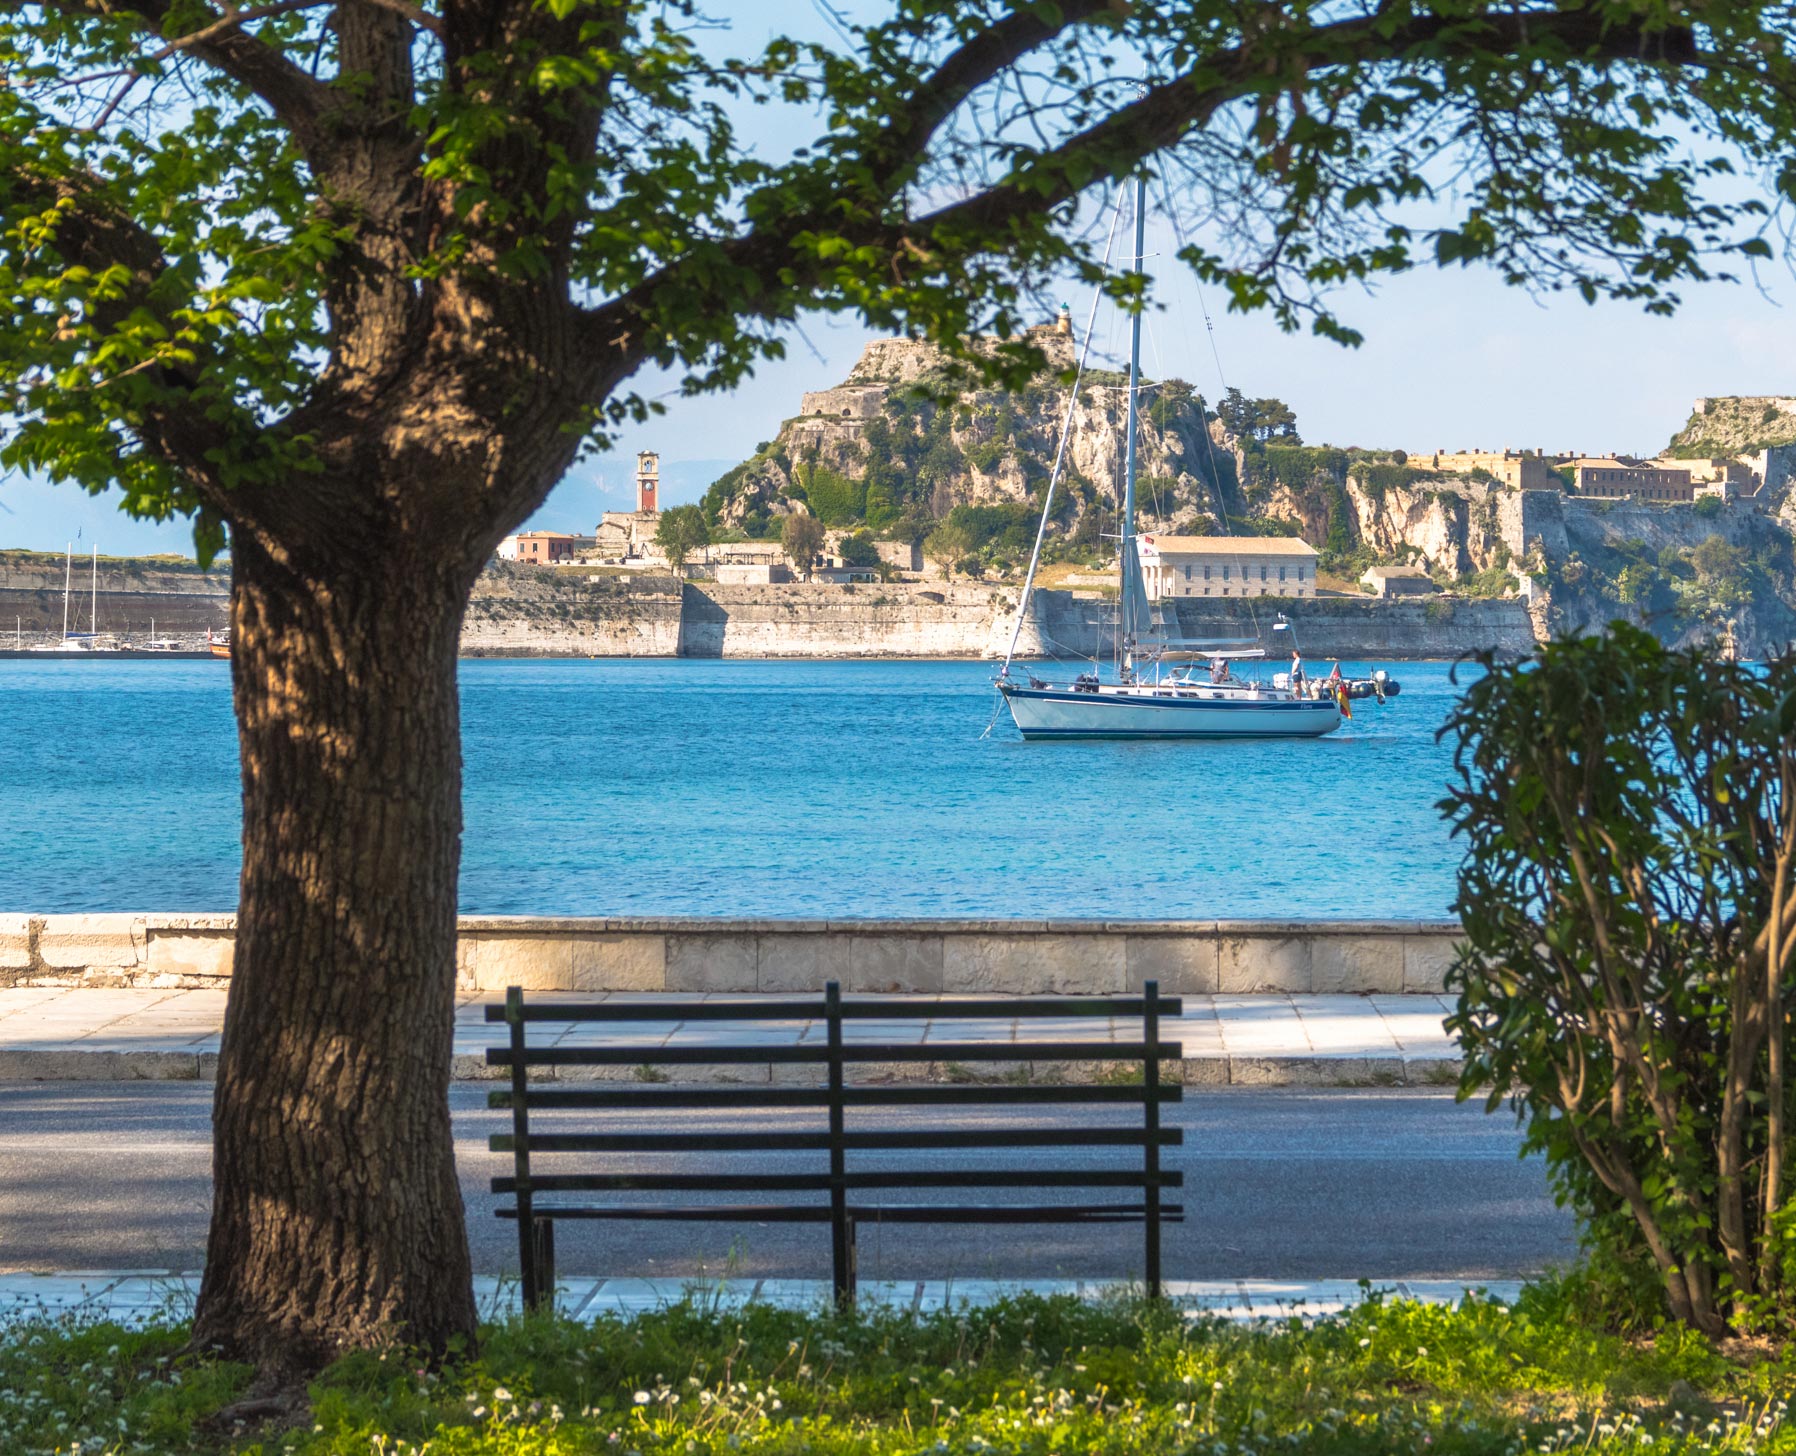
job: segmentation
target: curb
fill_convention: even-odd
[[[1239,1279],[1165,1282],[1165,1297],[1189,1318],[1245,1321],[1327,1318],[1351,1310],[1373,1292],[1423,1303],[1454,1306],[1472,1291],[1512,1305],[1524,1284],[1519,1279],[1413,1279],[1371,1281]],[[91,1270],[0,1274],[0,1332],[12,1321],[66,1319],[114,1322],[128,1326],[189,1319],[200,1279],[198,1271]],[[557,1281],[557,1311],[569,1319],[588,1322],[607,1316],[628,1318],[688,1301],[716,1311],[754,1304],[791,1309],[820,1309],[831,1303],[829,1280],[609,1277],[567,1275]],[[1099,1300],[1137,1291],[1126,1281],[1027,1280],[949,1280],[863,1281],[859,1294],[863,1305],[920,1314],[983,1305],[1024,1294]],[[490,1321],[519,1314],[522,1294],[516,1277],[475,1276],[473,1283],[479,1318]]]
[[[1186,1058],[1176,1068],[1163,1064],[1163,1075],[1190,1088],[1313,1088],[1456,1087],[1462,1064],[1456,1059],[1435,1057],[1295,1056],[1203,1056]],[[194,1051],[66,1048],[0,1049],[0,1082],[145,1082],[214,1081],[219,1056],[215,1050]],[[992,1064],[993,1076],[974,1076],[956,1063],[862,1064],[849,1083],[921,1083],[982,1082],[1043,1085],[1087,1084],[1103,1080],[1100,1069],[1114,1064],[1018,1061]],[[709,1084],[803,1082],[788,1063],[683,1066],[678,1081]],[[533,1081],[663,1082],[675,1078],[641,1075],[647,1068],[550,1068],[540,1068]],[[454,1056],[451,1075],[456,1082],[497,1083],[509,1077],[505,1069],[486,1066],[483,1054]]]

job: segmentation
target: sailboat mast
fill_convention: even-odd
[[[65,643],[68,636],[68,628],[70,593],[72,582],[72,542],[65,543],[65,586],[63,608],[63,627],[62,636]]]
[[[92,565],[90,611],[90,632],[97,637],[97,542],[92,549]]]
[[[1141,569],[1135,539],[1138,405],[1141,339],[1141,312],[1139,308],[1132,314],[1130,362],[1128,384],[1124,494],[1120,535],[1121,557],[1120,595],[1120,674],[1126,681],[1133,673],[1135,645],[1145,624],[1138,619],[1137,602],[1143,593],[1132,589]],[[1144,271],[1145,231],[1145,176],[1137,178],[1135,202],[1135,273],[1140,277]]]

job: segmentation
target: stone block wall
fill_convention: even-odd
[[[466,916],[460,922],[457,979],[465,991],[497,992],[512,984],[535,990],[760,993],[816,991],[833,978],[849,991],[927,994],[1114,994],[1137,990],[1151,978],[1168,994],[1343,994],[1439,992],[1459,929],[1452,922],[1080,921],[943,920],[827,921]],[[202,987],[223,985],[230,976],[234,915],[50,915],[0,914],[0,985]]]

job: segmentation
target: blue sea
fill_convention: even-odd
[[[1321,740],[1024,744],[997,705],[987,662],[476,660],[462,663],[466,824],[460,898],[465,913],[802,917],[1437,918],[1448,914],[1458,854],[1435,809],[1451,770],[1451,747],[1435,739],[1455,694],[1448,663],[1395,664],[1403,693],[1385,706],[1363,701],[1341,733]],[[226,668],[214,662],[0,660],[0,911],[226,911],[236,904],[240,784]]]

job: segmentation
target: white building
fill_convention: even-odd
[[[1308,597],[1316,595],[1316,550],[1296,537],[1194,537],[1190,536],[1139,536],[1137,540],[1147,594],[1154,601],[1175,597],[1226,597],[1259,596]]]

